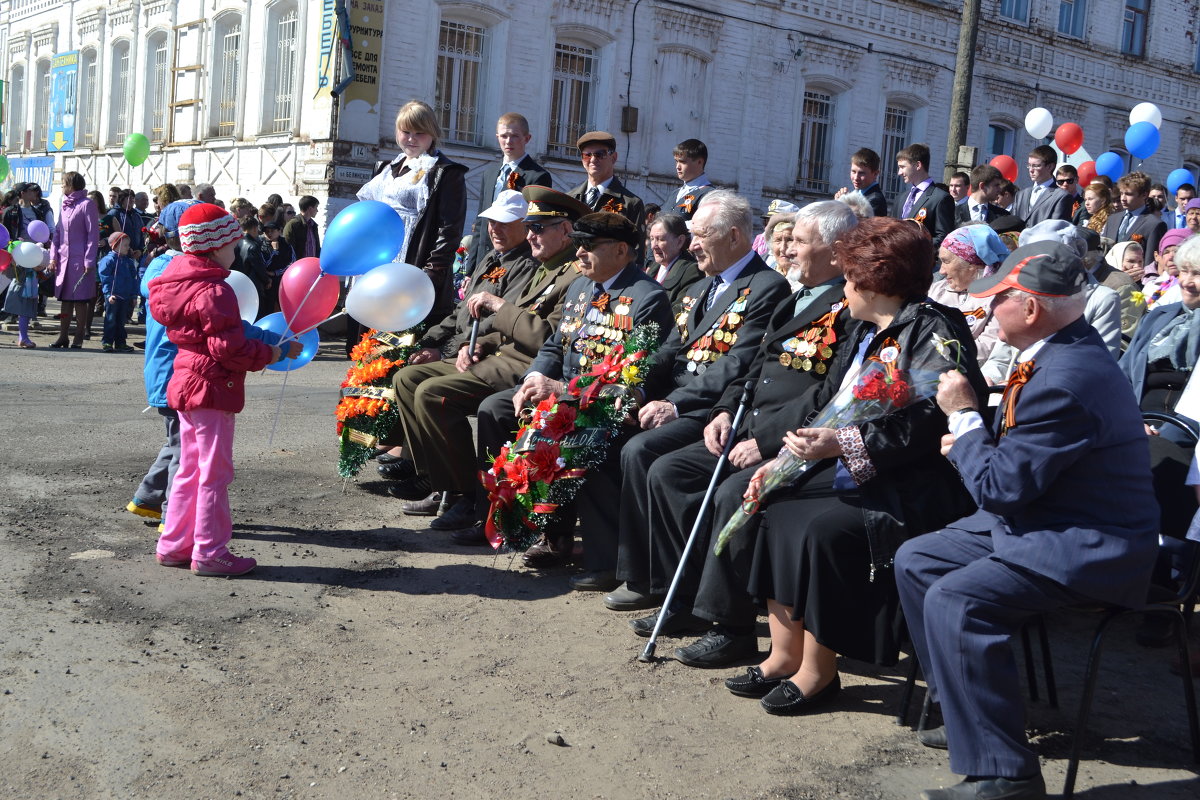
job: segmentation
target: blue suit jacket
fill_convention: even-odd
[[[1120,368],[1132,385],[1135,397],[1140,401],[1144,393],[1145,378],[1148,364],[1147,357],[1149,345],[1168,323],[1183,311],[1182,303],[1173,303],[1165,305],[1157,305],[1143,317],[1128,347],[1121,357],[1119,363]]]
[[[1092,599],[1132,606],[1144,602],[1157,547],[1158,506],[1153,492],[1148,444],[1138,406],[1097,333],[1080,318],[1049,338],[1034,358],[1034,370],[1015,401],[1015,425],[999,435],[1004,409],[998,411],[994,432],[981,427],[958,438],[949,455],[981,510],[950,527],[991,533],[996,558],[1044,576]]]

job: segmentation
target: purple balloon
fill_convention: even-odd
[[[27,226],[27,235],[31,241],[41,244],[47,242],[50,237],[50,232],[46,223],[41,220],[34,220]]]
[[[7,248],[10,243],[10,237],[7,228],[3,226],[0,226],[0,248]]]

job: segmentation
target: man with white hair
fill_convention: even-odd
[[[950,770],[967,778],[955,786],[924,791],[925,800],[993,799],[1042,800],[1047,796],[1037,753],[1029,746],[1012,636],[1030,618],[1062,607],[1090,602],[1135,606],[1144,602],[1155,557],[1158,518],[1144,429],[1136,401],[1095,330],[1083,320],[1084,268],[1074,249],[1045,241],[1015,249],[998,272],[971,284],[973,297],[990,297],[1005,340],[1021,354],[991,428],[982,421],[980,400],[960,372],[943,373],[936,400],[950,424],[941,450],[956,467],[979,510],[941,530],[911,539],[900,547],[895,559],[896,580],[910,634],[932,698],[938,702],[945,725],[921,732],[921,743],[950,750]]]
[[[201,183],[196,186],[195,191],[195,196],[200,202],[209,203],[215,203],[216,199],[215,189],[212,184],[206,183]]]

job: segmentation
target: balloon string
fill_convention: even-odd
[[[287,329],[292,330],[292,321],[297,317],[319,282],[324,273],[320,270],[317,277],[315,277],[307,292],[300,303],[294,310],[290,319],[285,313],[285,321]]]
[[[347,313],[343,310],[301,331],[291,333],[287,336],[279,340],[278,344],[282,345],[295,340],[300,336],[319,327],[324,324]]]
[[[291,369],[289,368],[285,373],[281,386],[280,393],[268,443],[268,447],[272,446],[274,437],[279,419],[287,381]]]

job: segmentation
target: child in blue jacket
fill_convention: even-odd
[[[126,323],[138,292],[137,267],[133,259],[128,255],[130,243],[129,236],[119,231],[112,234],[108,240],[110,251],[96,264],[105,309],[102,347],[105,352],[133,352],[134,348],[126,344]]]

